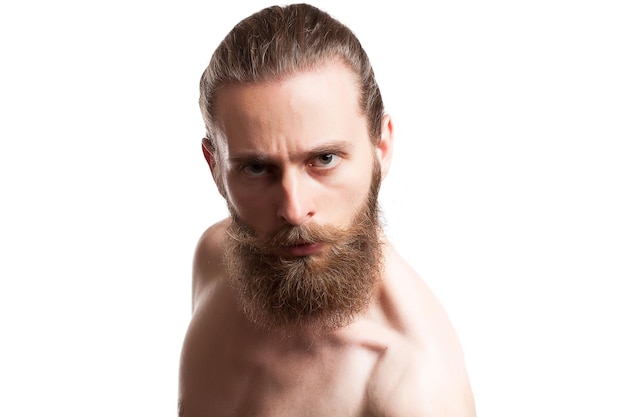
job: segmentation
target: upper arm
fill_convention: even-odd
[[[459,362],[459,358],[451,358],[441,352],[432,352],[423,354],[426,360],[422,361],[415,361],[407,367],[394,392],[398,399],[398,403],[402,404],[401,399],[405,400],[404,407],[391,414],[395,417],[415,416],[424,417],[475,417],[474,399],[463,362]],[[405,402],[409,399],[415,401],[415,407]],[[396,406],[390,405],[391,410]]]
[[[391,344],[381,353],[380,358],[371,376],[368,395],[374,415],[384,417],[475,417],[474,401],[461,352],[451,352],[444,347],[432,348],[417,347],[412,343],[399,340]]]
[[[205,296],[211,285],[222,274],[223,268],[223,246],[222,242],[227,224],[225,220],[208,228],[202,235],[197,243],[194,255],[192,270],[192,310],[195,310],[200,300]]]

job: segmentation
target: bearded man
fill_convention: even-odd
[[[305,4],[266,8],[239,22],[219,45],[201,79],[200,104],[207,132],[201,146],[216,184],[229,209],[230,217],[210,227],[199,240],[193,268],[193,316],[182,348],[179,389],[179,415],[187,417],[212,416],[354,416],[475,416],[474,403],[460,344],[444,310],[422,280],[385,239],[378,206],[378,189],[390,166],[393,144],[393,122],[385,110],[369,59],[354,34],[347,27],[319,9]]]

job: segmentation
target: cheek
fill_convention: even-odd
[[[373,174],[373,160],[364,156],[361,162],[353,168],[349,174],[349,178],[346,182],[346,192],[351,194],[354,199],[355,197],[355,204],[359,202],[366,197],[370,189]]]
[[[260,219],[268,215],[272,208],[271,200],[267,193],[260,193],[247,187],[243,187],[235,182],[231,181],[226,183],[226,196],[228,203],[242,219],[248,221],[259,218]]]
[[[361,210],[370,194],[372,173],[371,168],[367,163],[363,163],[362,166],[357,167],[353,166],[336,179],[335,183],[327,188],[328,194],[318,200],[320,204],[323,204],[324,212],[335,218],[335,221],[345,221],[345,219],[351,219],[355,214]]]

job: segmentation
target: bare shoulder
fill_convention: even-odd
[[[192,276],[192,302],[193,310],[195,310],[200,300],[212,286],[223,274],[223,240],[229,223],[229,219],[224,219],[208,228],[202,235],[197,243],[193,261]]]
[[[218,389],[215,384],[222,383],[214,377],[218,369],[223,370],[225,363],[219,359],[229,356],[224,351],[232,348],[232,344],[224,343],[225,326],[232,326],[236,316],[233,309],[234,303],[227,285],[222,285],[224,276],[223,258],[224,254],[223,241],[228,223],[228,219],[213,225],[204,232],[198,241],[194,255],[192,276],[193,312],[182,346],[179,365],[179,415],[204,415],[200,410],[206,407],[208,395]]]
[[[391,319],[386,322],[371,324],[367,333],[371,349],[379,350],[378,361],[371,376],[368,392],[373,415],[400,417],[418,416],[439,417],[475,417],[474,399],[466,369],[463,351],[455,331],[443,307],[422,278],[389,246],[386,256],[385,285],[381,302],[386,313]]]
[[[412,344],[399,341],[385,347],[372,374],[368,390],[369,403],[373,415],[391,417],[475,417],[475,409],[473,395],[462,361],[447,352],[421,348]]]

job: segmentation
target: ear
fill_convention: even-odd
[[[394,127],[390,115],[386,114],[383,117],[381,124],[381,137],[379,143],[375,147],[375,152],[380,164],[382,178],[385,178],[389,170],[391,163],[393,151]]]
[[[202,139],[202,148],[203,154],[209,166],[212,176],[217,187],[221,195],[225,197],[225,192],[221,177],[219,171],[217,160],[218,156],[216,155],[217,151],[206,137]]]
[[[215,169],[216,163],[216,157],[215,152],[217,152],[206,137],[202,139],[202,149],[204,157],[208,164],[212,174],[215,181],[216,175]]]

